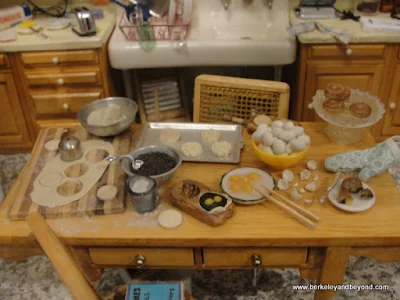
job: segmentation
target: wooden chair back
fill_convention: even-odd
[[[226,123],[226,116],[249,119],[253,113],[264,114],[276,118],[288,118],[290,91],[289,85],[281,82],[220,76],[210,75],[200,75],[195,79],[194,111],[193,122],[220,123]]]

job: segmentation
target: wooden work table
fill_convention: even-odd
[[[337,209],[328,202],[323,205],[316,199],[309,209],[321,218],[315,230],[309,230],[290,217],[273,204],[268,202],[251,206],[236,205],[234,216],[225,224],[216,228],[210,227],[184,213],[184,223],[177,229],[167,230],[157,226],[140,226],[130,220],[136,216],[130,202],[125,212],[121,214],[94,217],[48,220],[50,225],[63,242],[69,246],[89,276],[94,279],[99,273],[94,271],[96,267],[113,266],[135,266],[137,254],[145,255],[147,267],[163,268],[252,268],[252,254],[259,254],[262,258],[262,267],[299,267],[304,277],[318,279],[323,284],[342,284],[349,254],[360,255],[384,261],[400,260],[400,195],[390,174],[386,173],[373,178],[368,183],[375,191],[377,199],[376,204],[368,211],[357,213],[347,213]],[[269,170],[253,154],[249,140],[249,135],[245,132],[245,141],[240,164],[211,164],[183,163],[167,187],[181,180],[190,178],[201,182],[218,191],[221,176],[231,169],[242,166],[250,166]],[[22,171],[0,209],[0,256],[15,258],[20,248],[38,252],[26,221],[7,221],[7,213],[14,200],[13,194],[24,179]],[[321,123],[304,123],[305,132],[311,137],[311,147],[304,160],[292,169],[297,175],[305,166],[305,161],[312,159],[319,163],[318,182],[323,182],[325,177],[333,175],[325,172],[323,166],[324,159],[331,155],[351,150],[368,148],[374,145],[373,137],[369,133],[363,142],[355,145],[343,146],[332,143],[323,132],[325,125]],[[316,299],[332,299],[334,291],[319,291],[315,293]],[[139,136],[143,125],[133,125],[133,142]],[[164,205],[169,205],[167,197],[163,197]],[[64,228],[72,228],[67,232]],[[38,140],[44,137],[40,134]]]

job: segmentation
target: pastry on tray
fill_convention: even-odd
[[[341,113],[344,111],[345,107],[345,105],[343,101],[330,99],[326,99],[325,101],[324,99],[323,106],[324,110],[325,110],[331,113]]]
[[[344,86],[340,84],[335,83],[331,83],[327,85],[325,89],[325,94],[326,98],[328,98],[334,100],[344,101],[348,100],[351,94],[351,92],[349,88]]]
[[[371,114],[372,110],[369,104],[362,102],[357,102],[350,105],[350,113],[354,116],[360,118],[368,118]]]
[[[191,180],[184,180],[179,182],[170,188],[171,203],[175,206],[203,222],[211,226],[219,226],[226,222],[226,220],[232,217],[234,205],[228,195],[212,192],[210,188],[199,182]]]

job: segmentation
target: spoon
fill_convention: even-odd
[[[134,170],[138,170],[144,163],[142,160],[136,159],[135,159],[129,155],[125,155],[117,156],[110,155],[106,157],[106,161],[111,162],[115,161],[116,160],[129,159],[131,162],[132,167]]]

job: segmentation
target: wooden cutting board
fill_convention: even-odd
[[[77,217],[88,215],[97,215],[121,213],[125,211],[125,201],[126,197],[124,185],[126,176],[119,161],[111,163],[100,179],[90,190],[86,195],[79,200],[63,206],[52,208],[44,207],[32,202],[30,196],[33,187],[33,183],[40,172],[47,162],[55,157],[58,151],[47,151],[44,146],[48,141],[60,139],[65,128],[48,128],[41,131],[23,174],[23,179],[19,189],[16,193],[14,203],[9,212],[9,220],[24,220],[30,212],[39,212],[44,218],[54,218]],[[109,138],[101,138],[105,141],[112,143],[114,147],[116,155],[123,154],[128,154],[131,140],[131,131],[128,130],[117,136]],[[110,201],[105,202],[97,199],[96,195],[97,189],[106,184],[114,184],[118,189],[118,193],[115,199]],[[69,129],[70,135],[75,136],[84,141],[100,138],[89,134],[83,127],[78,127]],[[72,186],[67,186],[62,189],[58,192],[68,194],[76,188]],[[99,152],[98,155],[104,157],[108,154]],[[69,170],[78,174],[81,170]]]

